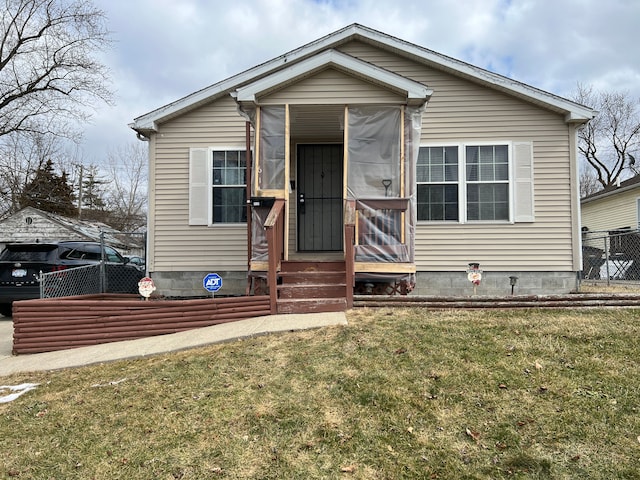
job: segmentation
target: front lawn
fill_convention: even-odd
[[[349,325],[312,331],[269,335],[173,354],[49,373],[23,374],[0,378],[0,384],[39,383],[38,387],[9,403],[0,404],[0,477],[22,479],[199,479],[220,478],[353,479],[640,478],[640,310],[628,309],[473,311],[431,311],[400,309],[356,309],[348,313]]]

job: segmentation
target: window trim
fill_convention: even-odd
[[[213,155],[216,151],[220,152],[237,151],[246,155],[246,145],[220,145],[204,147],[189,147],[189,226],[198,226],[218,228],[235,228],[246,226],[247,222],[219,223],[214,223],[213,218]],[[246,168],[245,171],[245,182],[242,187],[247,188]],[[254,153],[252,148],[251,154],[252,158]]]
[[[246,145],[241,146],[211,146],[207,148],[207,218],[207,227],[229,227],[246,226],[247,221],[241,222],[213,222],[213,194],[215,186],[213,182],[214,177],[213,173],[214,165],[214,152],[218,151],[237,151],[246,155]],[[242,187],[246,189],[248,179],[246,177],[247,167],[245,164],[245,183],[242,185],[229,185],[219,186],[219,188],[224,188],[228,187],[233,188],[237,188]],[[251,154],[253,157],[253,152],[251,149]]]
[[[420,148],[435,147],[458,147],[458,221],[446,220],[425,220],[417,219],[418,224],[443,225],[456,225],[460,224],[473,225],[479,225],[494,224],[498,225],[511,224],[515,224],[515,199],[514,154],[513,141],[501,140],[475,141],[471,140],[462,142],[428,142],[420,144]],[[467,215],[467,184],[498,183],[504,183],[504,181],[496,182],[467,182],[466,173],[467,162],[466,153],[466,148],[472,146],[497,146],[502,145],[507,146],[508,164],[508,192],[509,212],[508,219],[504,220],[468,220]],[[421,184],[453,184],[453,182],[417,182],[416,176],[416,202],[417,200],[417,186]]]

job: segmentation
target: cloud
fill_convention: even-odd
[[[105,59],[113,71],[118,96],[116,108],[102,108],[87,131],[87,148],[96,159],[113,143],[135,141],[135,136],[126,125],[136,117],[317,39],[354,22],[507,76],[562,96],[570,96],[579,81],[606,90],[625,90],[640,99],[640,49],[635,48],[640,2],[621,0],[594,3],[577,0],[546,2],[535,0],[483,0],[418,2],[407,0],[248,0],[223,1],[190,0],[111,0],[104,5],[116,43]]]

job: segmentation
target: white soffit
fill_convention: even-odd
[[[433,91],[424,85],[394,73],[335,50],[327,50],[319,54],[308,58],[247,85],[239,88],[232,95],[240,102],[256,102],[258,96],[282,85],[289,84],[299,79],[331,66],[346,72],[392,89],[402,91],[406,96],[409,104],[422,104],[429,99]]]

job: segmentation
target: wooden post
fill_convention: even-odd
[[[245,125],[245,155],[246,169],[245,173],[246,191],[246,210],[247,232],[247,285],[245,294],[249,296],[251,288],[251,279],[250,275],[251,271],[252,247],[252,210],[250,198],[251,196],[251,144],[250,132],[251,126],[248,120]]]
[[[345,225],[345,258],[346,280],[346,304],[347,308],[353,308],[353,299],[355,283],[355,257],[354,248],[355,226],[351,224]]]

